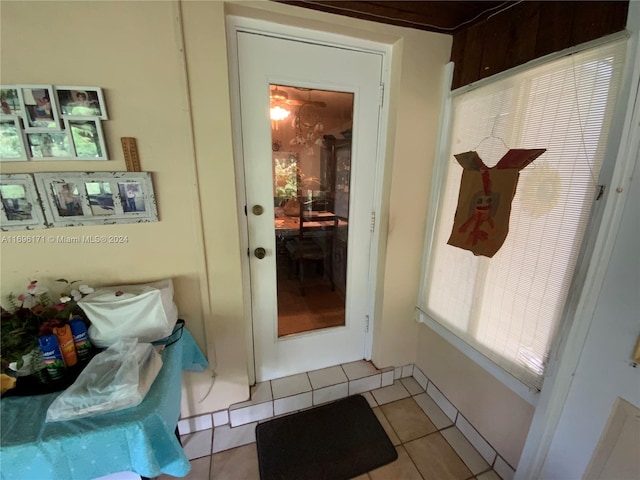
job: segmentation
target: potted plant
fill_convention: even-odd
[[[317,178],[310,176],[306,176],[297,166],[297,157],[292,157],[283,162],[275,158],[275,194],[276,204],[283,208],[284,213],[289,216],[299,216],[300,210],[300,200],[306,203],[306,195],[308,190],[317,190],[321,184]]]
[[[7,298],[11,311],[0,307],[0,361],[2,372],[7,372],[16,376],[25,375],[38,372],[42,367],[38,343],[38,336],[51,334],[54,327],[62,325],[72,317],[77,315],[85,318],[84,314],[77,304],[78,300],[94,290],[86,285],[81,285],[76,289],[72,287],[77,281],[69,282],[63,278],[56,281],[65,283],[65,287],[57,302],[51,301],[47,288],[39,285],[37,281],[33,281],[29,284],[25,293],[18,295],[10,294]]]

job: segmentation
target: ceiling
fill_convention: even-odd
[[[358,1],[285,0],[272,0],[277,2],[365,20],[435,32],[452,34],[474,22],[484,20],[493,14],[515,3],[507,1]]]

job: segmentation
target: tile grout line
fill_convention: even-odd
[[[494,452],[495,456],[491,464],[490,463],[491,471],[495,471],[495,467],[498,457],[512,470],[516,473],[516,468],[513,468],[509,462],[505,460],[493,446],[473,425],[458,409],[424,373],[421,369],[414,364],[414,369],[417,369],[427,380],[427,388],[425,388],[425,392],[435,401],[427,391],[429,384],[433,385],[433,386],[456,411],[456,414],[453,426],[459,429],[457,425],[458,416],[462,416],[465,420],[475,431],[483,441],[485,441]],[[467,436],[461,431],[460,432],[462,435],[478,453],[480,453]]]
[[[454,453],[467,468],[473,474],[468,478],[471,479],[477,477],[471,470],[471,469],[464,460],[450,443],[447,439],[441,432],[445,430],[453,428],[457,428],[455,424],[439,429],[438,430],[437,426],[435,431],[434,431],[410,440],[407,442],[400,442],[404,449],[405,443],[412,442],[432,435],[439,434],[445,441],[450,447]],[[416,464],[415,463],[408,450],[405,447],[405,450],[410,458],[412,462],[418,471],[420,473]],[[391,424],[389,419],[385,418],[390,425],[396,435],[399,439],[399,437],[397,433]],[[425,416],[431,421],[428,415],[424,412]],[[416,395],[412,395],[408,398],[412,398]],[[491,466],[487,471],[492,470]],[[393,402],[388,402],[391,403]],[[384,416],[384,412],[383,413]]]
[[[215,427],[212,428],[211,439],[211,449],[209,467],[208,480],[212,479],[214,458],[213,449],[214,443]],[[212,419],[212,425],[213,423],[213,417]],[[230,423],[230,418],[229,421]]]
[[[274,402],[275,402],[273,390],[272,382],[273,381],[269,380],[269,387],[271,394],[271,401]],[[275,413],[275,410],[274,411]]]
[[[382,405],[380,405],[372,394],[371,396],[373,397],[381,413],[385,419],[391,429],[400,442],[400,446],[402,446],[414,467],[417,472],[419,473],[420,477],[424,480],[424,477],[418,468],[414,460],[411,456],[409,452],[405,447],[405,442],[403,442],[395,429],[387,417],[382,409]],[[400,379],[397,380],[400,381]],[[395,383],[395,378],[394,381]],[[408,397],[411,398],[413,397]],[[388,402],[391,403],[393,402]]]
[[[456,415],[452,425],[438,429],[437,426],[435,431],[425,435],[416,438],[411,440],[412,441],[419,440],[417,439],[424,438],[435,433],[439,433],[451,448],[464,465],[471,471],[471,469],[460,455],[447,439],[447,438],[442,435],[441,432],[447,429],[454,428],[456,428],[462,435],[476,452],[483,458],[489,467],[490,468],[485,471],[483,471],[478,474],[480,475],[489,471],[496,471],[494,470],[495,462],[496,462],[499,455],[495,449],[491,445],[473,426],[459,411],[449,400],[438,388],[430,379],[428,379],[420,369],[414,365],[415,369],[416,367],[424,377],[427,378],[427,387],[428,389],[429,382],[435,388],[436,388],[441,395],[456,409]],[[465,419],[480,436],[492,449],[495,453],[495,456],[493,461],[492,464],[489,464],[480,453],[477,449],[458,427],[457,424],[457,420],[460,415],[461,417]],[[408,397],[413,399],[416,395],[421,395],[424,392],[419,393],[415,395],[410,395],[410,397]],[[424,391],[431,399],[435,401],[428,393],[426,388],[425,387]],[[469,478],[475,478],[476,476],[477,475],[472,472],[472,476]],[[393,427],[391,426],[391,427],[394,431],[394,432],[398,437],[397,433]],[[431,420],[428,415],[424,412],[427,417],[430,421]],[[404,447],[405,442],[401,442],[401,445]],[[385,415],[385,418],[390,425],[391,425],[388,419],[387,419]],[[502,460],[510,466],[504,459]],[[401,378],[397,380],[401,382]],[[384,414],[384,413],[381,408],[381,412]],[[414,464],[415,466],[415,462],[411,459]],[[416,378],[413,375],[412,376],[412,378]],[[389,402],[387,403],[391,403],[393,402]],[[410,454],[409,457],[411,458]],[[408,450],[407,453],[409,453]],[[415,398],[414,401],[415,403]],[[437,406],[437,401],[436,404]]]
[[[383,416],[396,436],[400,441],[400,446],[402,446],[414,466],[422,478],[424,478],[413,458],[411,456],[410,452],[406,449],[405,444],[436,434],[440,434],[440,435],[445,441],[453,451],[454,453],[459,459],[467,468],[472,474],[467,480],[473,479],[477,476],[471,471],[471,469],[460,455],[447,439],[441,432],[448,429],[455,428],[457,429],[455,422],[451,425],[442,428],[438,428],[431,420],[427,413],[422,410],[425,415],[437,430],[426,434],[412,439],[405,442],[401,440],[397,432],[394,428],[390,421],[384,413],[382,409],[382,405],[376,401]],[[420,407],[415,400],[414,397],[418,395],[422,395],[422,393],[426,393],[426,388],[424,391],[417,394],[410,394],[402,382],[400,377],[397,381],[406,389],[410,396],[404,398],[385,403],[388,404],[396,402],[401,400],[405,398],[410,398]],[[491,466],[486,471],[492,470]],[[456,412],[456,419],[458,414],[460,412]],[[484,471],[479,474],[486,473]],[[375,401],[375,396],[371,395],[374,397]],[[475,449],[475,447],[471,446]]]
[[[470,439],[459,429],[457,423],[460,416],[475,430],[475,432],[479,435],[481,439],[489,445],[494,452],[495,456],[491,464],[492,469],[495,464],[497,457],[500,456],[497,449],[493,447],[489,441],[477,430],[469,420],[465,418],[458,409],[441,391],[418,367],[416,367],[427,379],[427,388],[430,383],[444,398],[447,402],[455,408],[456,412],[455,419],[453,420],[453,424],[460,432],[463,436],[474,448],[479,453],[480,453],[477,449],[472,443]],[[425,388],[425,393],[435,401],[427,391]],[[509,466],[515,471],[511,465],[503,459]],[[486,464],[489,464],[488,460]]]

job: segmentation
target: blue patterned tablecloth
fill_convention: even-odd
[[[166,347],[162,354],[163,366],[142,403],[138,406],[119,411],[63,422],[45,423],[46,410],[60,393],[23,397],[6,397],[0,401],[0,480],[87,480],[121,471],[133,471],[145,477],[154,477],[164,473],[182,478],[190,471],[190,464],[174,434],[180,411],[182,370],[202,371],[208,363],[190,333],[184,328],[180,340]]]

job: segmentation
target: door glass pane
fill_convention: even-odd
[[[345,316],[351,151],[351,135],[353,123],[353,94],[279,85],[270,85],[272,135],[273,191],[274,198],[278,305],[278,337],[319,329],[345,326]]]

